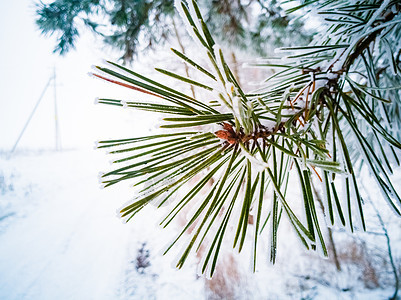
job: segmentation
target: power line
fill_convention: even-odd
[[[12,157],[11,156],[14,152],[23,135],[35,113],[39,105],[51,83],[53,80],[54,96],[54,101],[55,123],[55,149],[56,151],[61,150],[61,141],[59,132],[58,113],[57,101],[56,82],[56,70],[54,67],[53,74],[49,79],[44,88],[42,92],[30,114],[25,124],[14,145],[12,149],[9,154],[8,158]]]

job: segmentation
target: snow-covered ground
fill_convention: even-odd
[[[162,251],[177,232],[177,227],[162,229],[156,226],[163,212],[150,207],[143,211],[128,224],[123,224],[114,212],[133,195],[127,184],[100,190],[97,178],[98,171],[108,169],[107,159],[102,151],[89,150],[85,151],[72,150],[59,152],[19,152],[9,159],[3,154],[0,158],[0,299],[222,299],[385,299],[392,295],[394,282],[386,251],[385,238],[380,235],[380,226],[372,229],[376,234],[356,234],[351,239],[349,234],[336,230],[334,234],[342,268],[338,273],[330,259],[322,259],[315,253],[306,253],[286,230],[285,225],[281,231],[277,265],[271,266],[268,261],[266,244],[261,243],[257,273],[250,272],[250,246],[239,256],[231,253],[227,246],[227,254],[221,256],[221,264],[212,281],[196,275],[198,258],[194,255],[180,271],[173,267],[176,256],[172,255],[162,256]],[[401,223],[398,219],[384,215],[392,241],[392,248],[395,261],[399,269],[401,260],[399,231]]]
[[[193,293],[197,284],[191,283],[192,291],[187,291],[182,284],[189,280],[195,281],[196,274],[180,273],[171,268],[169,263],[160,265],[162,260],[157,257],[143,275],[136,272],[134,263],[139,246],[143,243],[154,248],[157,230],[153,230],[152,222],[145,215],[136,222],[125,225],[116,216],[115,210],[129,197],[129,190],[121,186],[111,189],[100,189],[97,179],[99,168],[104,160],[104,153],[67,151],[59,152],[29,153],[15,156],[8,160],[1,158],[1,166],[0,177],[2,181],[0,220],[0,299],[112,299],[133,297],[139,300],[151,295],[158,296],[162,292],[166,299],[170,299],[171,293],[184,299]],[[152,258],[159,254],[150,252]],[[149,277],[147,281],[140,277]]]

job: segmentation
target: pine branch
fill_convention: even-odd
[[[370,34],[356,44],[354,52],[348,56],[341,68],[339,73],[343,72],[347,73],[352,65],[354,64],[355,60],[359,58],[364,51],[372,44],[385,28],[386,27],[382,27],[381,29],[375,30]],[[390,8],[383,13],[383,20],[381,23],[377,23],[376,26],[372,26],[373,29],[380,24],[384,24],[394,19],[400,11],[399,9],[395,14],[392,9]],[[328,68],[331,69],[333,65]]]
[[[314,4],[331,12],[328,34],[311,45],[281,49],[294,53],[286,57],[286,62],[258,63],[260,67],[281,69],[266,80],[262,88],[254,93],[246,93],[227,63],[223,52],[212,36],[195,1],[176,1],[176,7],[191,37],[208,64],[204,66],[176,50],[172,50],[183,62],[192,66],[203,76],[201,81],[166,70],[157,69],[172,80],[204,89],[205,94],[190,97],[172,85],[166,85],[114,63],[109,63],[111,68],[97,67],[103,74],[98,77],[157,98],[158,103],[138,102],[110,99],[99,99],[99,103],[148,110],[170,115],[159,125],[169,133],[123,140],[101,141],[100,148],[110,147],[113,154],[122,156],[113,163],[127,163],[101,176],[104,185],[109,186],[126,180],[134,181],[136,187],[152,179],[151,185],[138,190],[137,198],[119,211],[128,222],[146,205],[160,199],[163,204],[174,195],[185,190],[184,196],[177,200],[163,223],[167,227],[185,207],[197,205],[189,221],[167,251],[192,227],[191,239],[176,267],[182,267],[191,252],[207,247],[202,271],[213,275],[222,242],[233,222],[237,222],[237,229],[233,236],[234,246],[242,250],[249,234],[249,217],[257,202],[257,218],[253,243],[257,246],[259,233],[268,227],[271,232],[270,259],[274,264],[277,253],[278,228],[285,215],[304,247],[327,254],[319,212],[315,206],[320,203],[323,207],[325,222],[332,225],[346,226],[352,231],[356,228],[365,230],[365,220],[356,164],[362,163],[369,168],[384,197],[397,214],[401,215],[401,200],[390,179],[392,165],[387,157],[389,152],[398,161],[396,153],[401,146],[391,122],[392,118],[397,118],[401,99],[393,82],[401,82],[397,76],[389,77],[387,88],[380,87],[381,75],[378,81],[376,63],[382,55],[370,49],[373,41],[378,41],[378,47],[390,47],[388,62],[393,61],[395,52],[387,39],[399,40],[398,19],[399,11],[395,11],[391,2],[352,6],[345,0],[339,3],[311,1],[301,7]],[[303,197],[295,201],[286,195],[289,179],[292,173],[297,173]],[[313,177],[318,178],[323,192],[322,198],[314,192]],[[389,95],[397,96],[398,102],[391,103]],[[302,213],[297,212],[296,205],[305,207]],[[238,220],[233,220],[236,209],[239,214]],[[212,188],[206,185],[213,177]],[[254,252],[254,269],[256,269],[256,252]],[[344,191],[341,195],[338,191],[340,185]],[[392,110],[388,109],[390,104],[396,107]],[[352,9],[360,11],[355,16]],[[379,7],[378,13],[371,12]],[[382,74],[389,75],[385,69]]]

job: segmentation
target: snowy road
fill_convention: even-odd
[[[172,259],[160,256],[160,251],[171,238],[164,230],[162,235],[154,223],[161,218],[156,214],[152,219],[145,212],[129,224],[124,224],[116,215],[115,211],[132,196],[132,190],[126,185],[119,185],[105,189],[100,189],[97,177],[100,170],[104,171],[110,168],[104,153],[100,151],[64,151],[66,152],[18,155],[8,160],[0,156],[0,175],[3,179],[3,191],[0,185],[0,216],[12,215],[0,222],[0,299],[10,300],[31,299],[157,299],[203,299],[203,280],[197,280],[194,268],[178,271],[171,267]],[[151,254],[151,265],[143,275],[135,270],[135,260],[139,247],[145,242]]]
[[[114,191],[100,190],[97,181],[96,155],[87,155],[83,157],[75,152],[68,153],[55,153],[48,155],[16,157],[8,161],[2,161],[2,168],[12,168],[20,176],[19,180],[30,180],[33,184],[33,197],[40,197],[32,208],[27,217],[15,218],[0,236],[0,299],[116,299],[115,295],[125,257],[125,247],[128,227],[124,226],[115,216],[114,211],[119,206],[114,200],[119,197],[113,196]],[[18,206],[11,206],[18,211]]]

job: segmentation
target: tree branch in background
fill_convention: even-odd
[[[176,38],[182,53],[183,54],[185,55],[186,54],[185,49],[183,45],[178,31],[174,19],[172,19],[172,22]],[[188,78],[190,78],[189,70],[188,66],[184,61],[183,63],[185,70],[185,72]],[[195,90],[193,85],[190,85],[191,92],[194,99],[196,97],[195,94]]]
[[[110,0],[83,0],[79,1],[61,0],[54,0],[47,3],[40,2],[36,5],[37,25],[44,35],[57,35],[57,43],[53,52],[64,55],[74,48],[77,40],[82,32],[87,29],[103,40],[103,42],[122,53],[121,60],[125,63],[131,62],[138,53],[148,51],[164,44],[172,32],[170,20],[176,18],[173,5],[174,0],[142,0],[132,1]],[[231,47],[265,55],[272,49],[271,45],[282,46],[289,45],[294,41],[302,42],[310,39],[303,28],[303,23],[292,18],[294,26],[289,23],[290,19],[275,1],[263,4],[261,0],[257,3],[263,9],[255,9],[249,6],[255,2],[250,1],[245,4],[238,0],[211,1],[207,0],[200,0],[199,3],[208,16],[207,22],[214,35]],[[269,27],[275,31],[273,35],[269,32]],[[139,45],[140,40],[146,43],[148,45]]]
[[[396,300],[397,298],[400,282],[398,274],[398,271],[395,264],[393,257],[391,246],[390,236],[389,235],[385,224],[378,209],[376,207],[374,203],[369,198],[369,202],[372,206],[375,212],[380,224],[383,231],[383,235],[385,236],[388,253],[389,258],[393,273],[395,282],[394,285],[395,288],[394,293],[390,299],[391,300]]]

